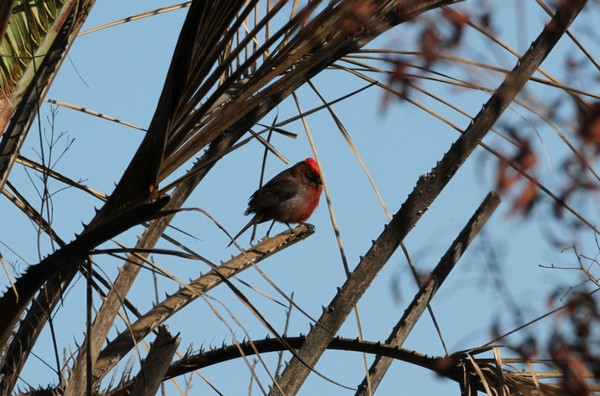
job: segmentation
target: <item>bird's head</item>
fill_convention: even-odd
[[[318,166],[314,159],[310,157],[306,159],[301,163],[303,166],[305,175],[307,179],[317,186],[322,185],[321,174]]]

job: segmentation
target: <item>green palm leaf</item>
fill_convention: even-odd
[[[4,135],[0,141],[0,190],[4,184],[39,106],[79,29],[85,20],[95,0],[78,1],[74,0],[18,0],[14,3],[0,46],[0,135]],[[8,11],[8,6],[3,6],[0,10],[0,32]]]

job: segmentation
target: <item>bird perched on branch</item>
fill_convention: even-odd
[[[304,223],[312,214],[318,205],[322,189],[321,175],[315,160],[308,158],[281,172],[260,188],[249,198],[248,207],[244,214],[246,215],[255,214],[249,222],[234,238],[236,239],[254,224],[259,224],[271,220],[287,224],[294,223]]]

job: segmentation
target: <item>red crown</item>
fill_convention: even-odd
[[[306,163],[318,173],[320,174],[319,168],[318,167],[316,163],[313,159],[313,158],[308,157],[310,158],[305,159],[304,163],[305,162]]]

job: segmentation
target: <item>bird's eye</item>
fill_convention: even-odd
[[[316,185],[321,184],[321,179],[319,175],[313,172],[306,172],[305,174],[308,180],[314,184]]]

